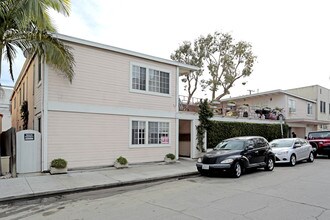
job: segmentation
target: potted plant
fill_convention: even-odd
[[[59,159],[55,159],[51,161],[50,173],[53,174],[60,174],[67,173],[67,161],[61,158],[57,158]]]
[[[128,166],[128,162],[126,158],[121,156],[119,157],[115,160],[114,165],[117,169],[123,168],[127,168]]]
[[[164,159],[165,163],[175,163],[176,162],[175,157],[175,155],[171,153],[170,153],[166,154],[166,155]]]

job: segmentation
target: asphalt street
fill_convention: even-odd
[[[181,179],[108,189],[23,201],[0,205],[0,219],[7,219],[181,219],[234,219],[238,220],[265,219],[297,220],[310,219],[326,220],[330,219],[330,160],[326,158],[318,158],[313,163],[301,162],[294,167],[284,166],[276,166],[273,172],[266,172],[261,169],[244,175],[237,179],[224,176],[216,177],[209,177],[199,176]]]

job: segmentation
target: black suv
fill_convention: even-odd
[[[216,171],[221,171],[230,172],[233,177],[239,178],[246,168],[257,168],[262,167],[266,170],[271,171],[274,169],[275,157],[274,153],[272,152],[268,142],[265,138],[257,136],[248,136],[246,137],[238,137],[227,139],[219,143],[212,151],[207,153],[201,158],[199,158],[196,164],[198,170],[202,175],[210,173]]]

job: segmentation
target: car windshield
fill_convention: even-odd
[[[243,150],[245,145],[245,141],[243,140],[226,140],[221,142],[213,149],[218,150]]]
[[[287,148],[292,146],[294,141],[293,139],[280,139],[278,140],[274,140],[270,142],[270,146],[273,148]]]
[[[330,131],[323,131],[321,132],[313,132],[309,133],[308,138],[311,139],[319,139],[326,138],[330,138]]]

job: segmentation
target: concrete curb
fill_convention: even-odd
[[[119,181],[115,183],[104,184],[87,186],[67,189],[62,189],[58,190],[48,191],[37,193],[30,193],[22,195],[5,197],[0,199],[0,204],[2,203],[15,202],[13,201],[23,200],[34,199],[39,197],[54,196],[60,194],[78,193],[79,192],[89,191],[101,189],[112,188],[137,184],[155,182],[170,179],[178,178],[183,177],[193,176],[198,174],[198,171],[193,171],[191,172],[186,172],[179,174],[169,175],[157,177],[153,177],[141,179],[126,181]]]

